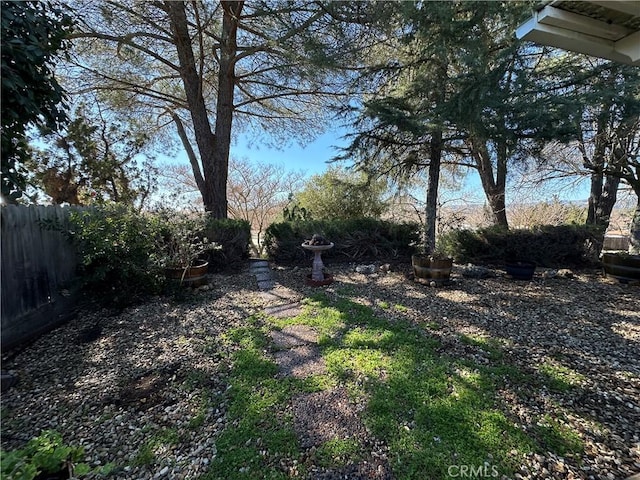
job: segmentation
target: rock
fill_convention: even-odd
[[[575,275],[571,270],[567,269],[559,269],[557,272],[557,277],[570,279],[575,277]]]
[[[375,265],[371,264],[373,265],[362,265],[356,266],[355,271],[358,273],[367,274],[371,274],[375,273],[376,269]]]
[[[493,272],[489,269],[485,267],[469,264],[466,266],[462,267],[461,272],[464,277],[469,278],[475,278],[480,279],[489,278],[494,276]]]

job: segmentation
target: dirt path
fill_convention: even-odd
[[[293,397],[291,408],[295,430],[304,453],[303,458],[313,456],[318,450],[334,442],[344,442],[359,445],[362,453],[356,461],[347,461],[341,467],[313,466],[309,472],[309,477],[316,479],[393,479],[386,455],[386,448],[369,433],[361,421],[357,405],[350,400],[347,390],[341,385],[318,392],[303,393]],[[271,335],[273,354],[281,376],[290,376],[302,379],[315,375],[326,375],[327,367],[318,344],[319,333],[312,327],[305,325],[292,325],[279,330],[272,330]],[[300,303],[283,288],[263,298],[273,301],[271,305],[265,308],[264,313],[279,318],[293,318],[301,313]]]

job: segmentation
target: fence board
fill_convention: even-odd
[[[8,205],[0,207],[1,236],[1,288],[1,344],[4,349],[31,339],[69,319],[73,314],[74,296],[69,294],[69,288],[75,278],[77,262],[74,248],[61,232],[43,228],[42,220],[56,221],[64,226],[68,226],[68,217],[71,207],[49,206],[27,206]]]

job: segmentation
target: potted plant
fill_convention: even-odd
[[[215,243],[210,241],[202,234],[204,222],[201,214],[180,214],[173,212],[161,212],[159,216],[161,224],[156,244],[156,260],[160,267],[164,269],[167,280],[177,281],[181,284],[194,287],[204,285],[207,281],[206,276],[208,269],[208,262],[201,257],[208,251],[221,247]]]
[[[445,283],[449,280],[454,260],[443,252],[436,249],[431,254],[421,253],[412,255],[412,266],[415,281],[430,284],[435,283],[436,285],[440,283]]]

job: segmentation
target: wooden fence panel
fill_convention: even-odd
[[[55,221],[64,226],[68,226],[68,217],[71,207],[47,206],[25,206],[8,205],[0,207],[1,227],[1,319],[2,347],[7,348],[31,339],[69,319],[73,315],[74,297],[69,288],[75,278],[77,260],[74,247],[60,231],[43,228],[42,221]]]

